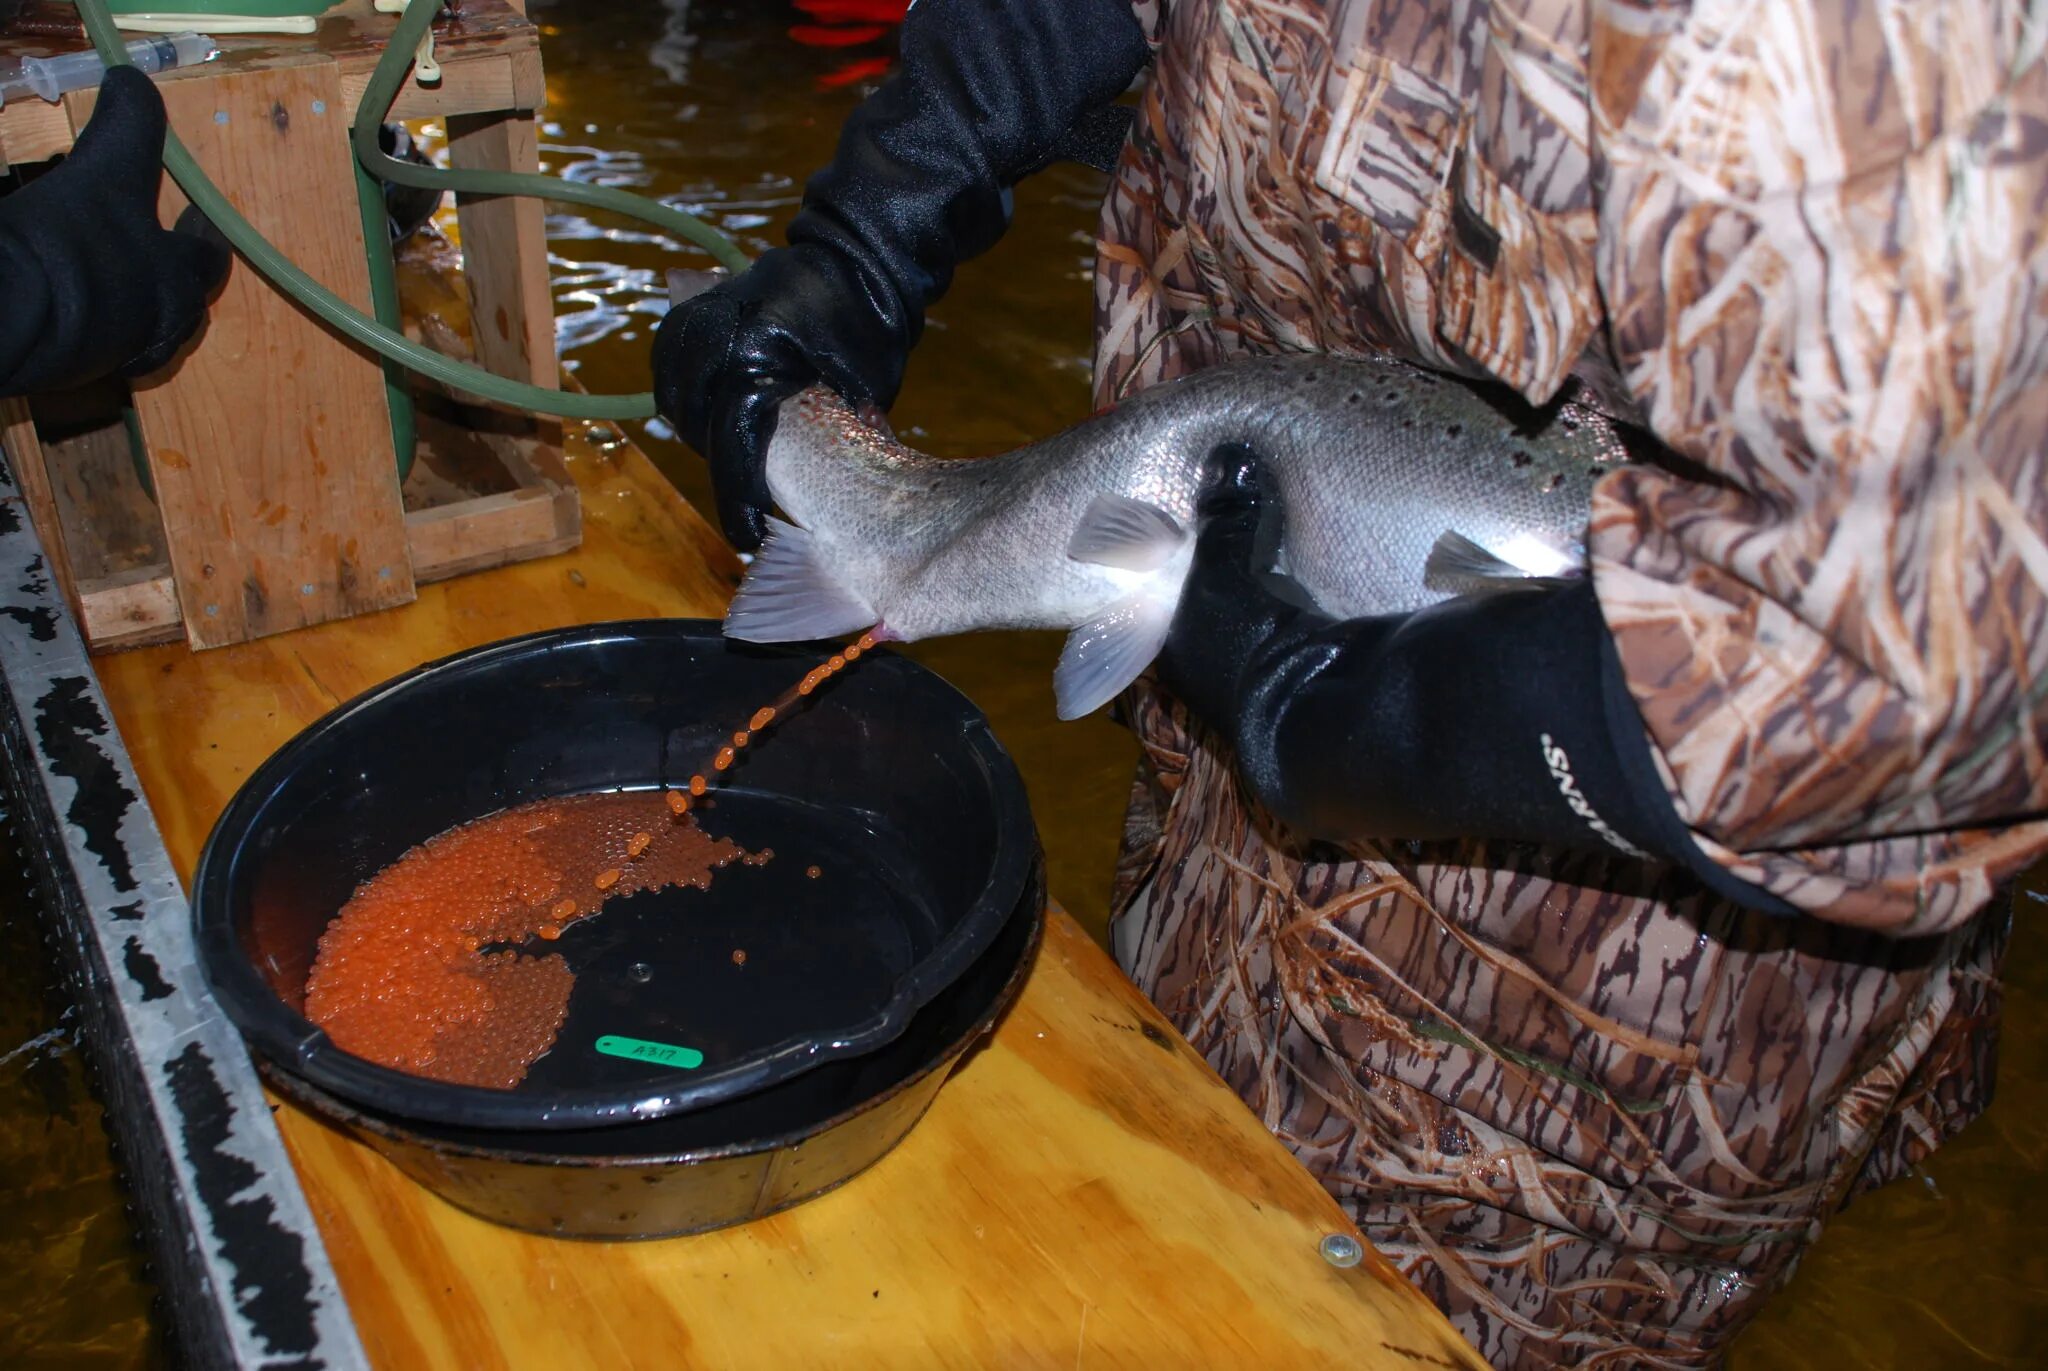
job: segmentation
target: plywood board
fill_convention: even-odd
[[[558,378],[544,223],[544,205],[534,198],[458,195],[457,208],[476,350],[482,364],[494,373],[553,388]],[[535,119],[529,111],[452,117],[448,120],[449,154],[453,166],[469,170],[534,172],[539,168]]]
[[[381,371],[367,354],[314,320],[238,259],[198,343],[162,373],[137,384],[134,404],[147,444],[187,637],[195,647],[213,647],[407,602],[414,593]],[[165,84],[172,122],[218,187],[272,242],[287,244],[299,266],[344,299],[368,309],[368,283],[335,65],[324,58]],[[183,196],[166,178],[161,209],[167,223],[183,208]]]

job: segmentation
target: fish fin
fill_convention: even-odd
[[[1172,515],[1152,504],[1116,494],[1098,494],[1090,503],[1068,545],[1067,555],[1074,560],[1137,572],[1151,572],[1165,566],[1185,542],[1186,531]]]
[[[1453,593],[1481,593],[1544,588],[1569,584],[1571,578],[1536,574],[1519,567],[1484,548],[1466,536],[1455,532],[1446,532],[1437,539],[1426,559],[1423,578],[1425,587],[1431,590]]]
[[[1163,647],[1172,622],[1176,601],[1155,594],[1142,593],[1124,598],[1074,630],[1068,638],[1053,678],[1059,718],[1066,721],[1084,717],[1112,699],[1143,672]]]
[[[772,516],[768,521],[768,533],[726,615],[723,628],[727,636],[753,642],[805,641],[837,636],[875,624],[880,615],[857,594],[842,584],[821,564],[815,538],[809,531]]]

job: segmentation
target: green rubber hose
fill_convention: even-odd
[[[402,332],[402,312],[391,240],[391,220],[381,185],[369,169],[359,163],[352,167],[365,242],[373,311],[377,321],[390,330]],[[387,358],[382,359],[385,392],[400,486],[408,479],[416,456],[417,432],[414,402],[399,364]]]
[[[441,0],[410,0],[365,90],[352,133],[358,160],[380,179],[402,185],[475,194],[541,197],[616,213],[650,223],[705,249],[722,265],[736,273],[745,269],[749,260],[727,237],[695,216],[641,196],[610,187],[587,185],[538,174],[446,169],[421,165],[385,154],[378,142],[378,131],[413,65],[413,57],[440,7]]]
[[[577,419],[625,420],[652,417],[656,412],[652,394],[588,395],[547,388],[505,378],[423,347],[355,309],[305,273],[281,253],[224,198],[174,132],[167,133],[163,164],[190,200],[220,229],[231,244],[272,282],[346,337],[420,374],[505,407]],[[387,177],[402,184],[431,185],[476,194],[535,195],[614,211],[653,224],[704,247],[723,265],[736,272],[745,268],[748,259],[728,238],[692,215],[613,188],[586,186],[543,176],[499,172],[445,171],[395,163],[402,174]],[[441,0],[412,0],[373,74],[356,127],[371,124],[370,148],[377,153],[376,174],[385,177],[387,160],[376,146],[374,132],[411,68],[419,41]],[[76,0],[78,11],[97,52],[110,67],[127,61],[121,39],[103,0]],[[432,181],[413,179],[414,172],[433,177]]]

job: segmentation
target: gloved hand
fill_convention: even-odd
[[[1142,68],[1148,52],[1128,0],[922,0],[904,21],[901,68],[848,118],[832,163],[810,180],[784,247],[765,253],[748,271],[673,309],[658,329],[652,360],[658,408],[710,465],[724,532],[742,550],[759,546],[771,501],[763,466],[779,403],[820,380],[856,404],[891,405],[929,305],[944,294],[957,264],[989,248],[1007,228],[1012,184],[1064,155],[1096,160],[1120,143],[1128,121],[1103,112]]]
[[[1268,572],[1281,529],[1279,498],[1257,456],[1237,447],[1217,452],[1199,506],[1198,551],[1158,668],[1161,680],[1195,716],[1232,744],[1241,776],[1261,803],[1299,836],[1324,840],[1488,838],[1612,852],[1681,863],[1722,895],[1766,912],[1791,914],[1791,906],[1741,881],[1701,852],[1657,776],[1643,724],[1625,684],[1590,581],[1456,598],[1410,613],[1338,620],[1314,608],[1298,588]]]
[[[110,374],[137,378],[166,364],[203,321],[208,298],[225,279],[230,255],[219,242],[162,228],[156,209],[167,120],[161,97],[147,75],[122,66],[104,77],[95,111],[62,163],[0,202],[0,290],[7,302],[0,314],[0,395],[59,389]]]

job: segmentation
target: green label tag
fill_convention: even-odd
[[[695,1069],[703,1064],[704,1058],[702,1052],[689,1047],[659,1043],[628,1037],[607,1035],[596,1039],[595,1048],[600,1053],[616,1057],[645,1061],[685,1069]]]

